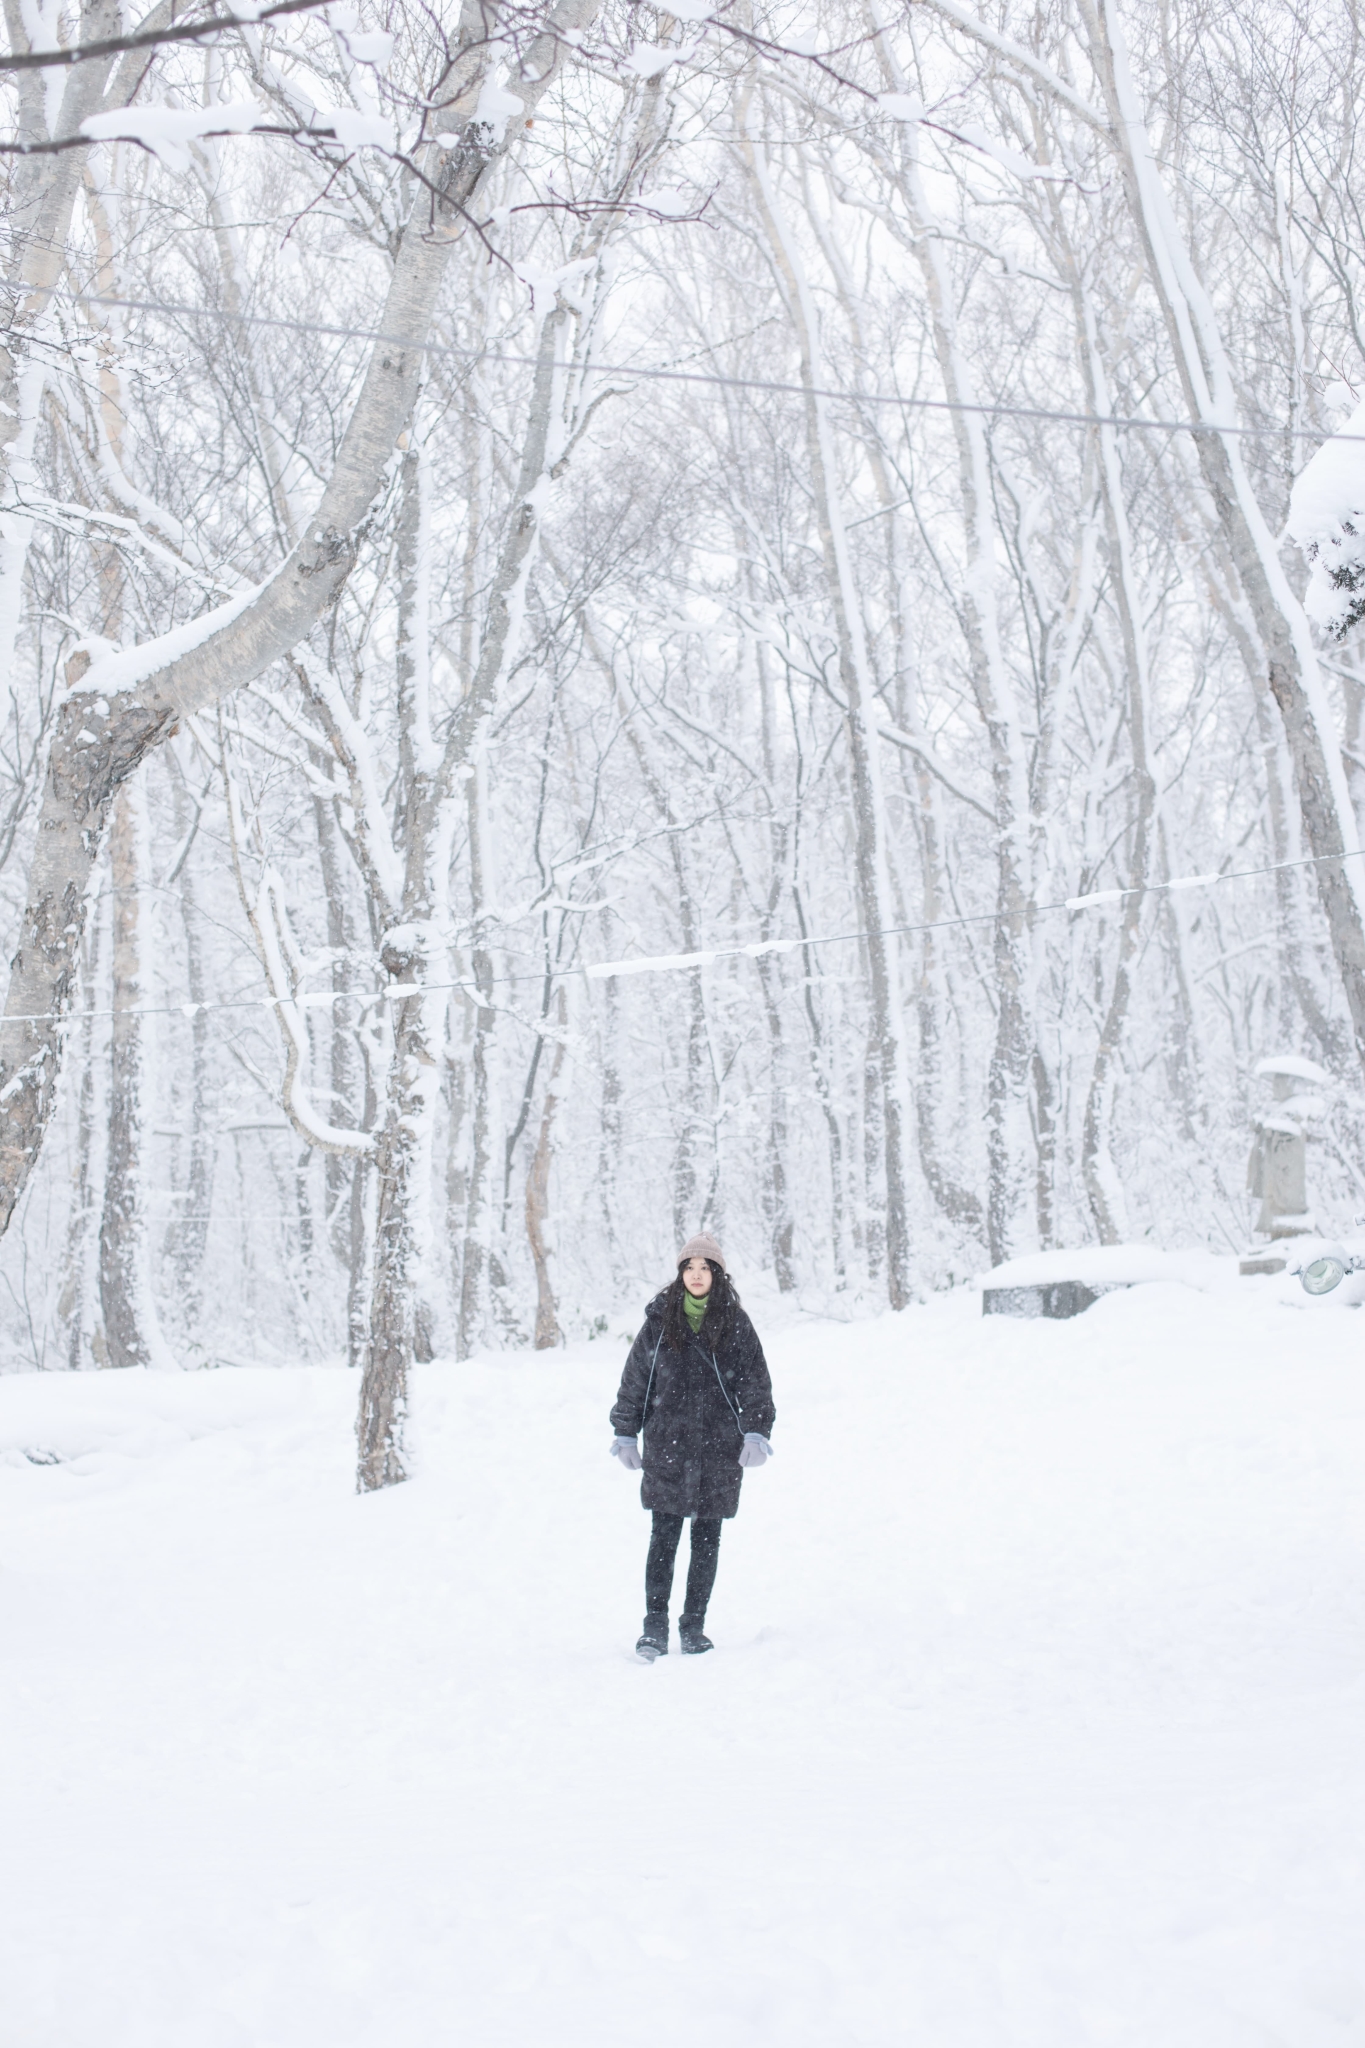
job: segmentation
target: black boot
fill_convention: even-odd
[[[668,1640],[669,1622],[667,1612],[647,1614],[643,1621],[642,1633],[636,1645],[636,1654],[643,1661],[651,1663],[659,1656],[668,1654]]]
[[[685,1613],[679,1617],[679,1635],[681,1652],[685,1655],[700,1654],[711,1650],[715,1646],[703,1631],[704,1613],[690,1615]]]

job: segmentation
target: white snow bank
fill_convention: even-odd
[[[1237,1278],[1237,1260],[1198,1250],[1166,1251],[1143,1243],[1105,1247],[1091,1246],[1069,1251],[1053,1250],[1026,1255],[1007,1262],[985,1275],[980,1284],[988,1288],[1018,1287],[1074,1280],[1089,1286],[1140,1284],[1155,1281],[1173,1282],[1208,1291]]]
[[[354,1375],[320,1370],[0,1377],[0,1441],[77,1447],[106,1467],[0,1465],[0,1684],[7,1769],[0,1781],[0,1967],[7,2039],[28,2048],[642,2048],[1154,2048],[1347,2048],[1365,2022],[1362,1693],[1365,1689],[1365,1378],[1354,1317],[1307,1319],[1249,1282],[1224,1294],[1148,1286],[1064,1324],[984,1318],[968,1290],[851,1329],[815,1322],[771,1337],[780,1457],[751,1477],[722,1542],[710,1657],[635,1663],[647,1518],[606,1444],[622,1343],[421,1369],[414,1384],[415,1480],[364,1501],[352,1495]]]
[[[244,1372],[104,1372],[74,1376],[24,1373],[0,1376],[0,1466],[25,1471],[59,1464],[68,1479],[113,1472],[133,1461],[152,1460],[205,1439],[273,1425],[283,1412],[295,1419],[317,1393],[294,1375],[255,1369]]]
[[[1361,401],[1340,432],[1322,444],[1299,475],[1292,490],[1287,530],[1312,566],[1304,605],[1311,618],[1338,639],[1365,615],[1365,400]]]

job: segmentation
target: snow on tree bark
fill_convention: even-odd
[[[188,717],[214,707],[297,645],[334,602],[352,567],[361,529],[417,395],[426,337],[452,248],[487,170],[505,148],[477,118],[478,92],[491,60],[482,17],[470,27],[459,101],[449,117],[459,136],[451,149],[433,144],[427,160],[437,196],[422,191],[412,205],[378,326],[385,339],[376,344],[326,486],[298,546],[269,580],[186,627],[96,664],[58,713],[18,953],[11,969],[0,1070],[0,1097],[9,1112],[8,1142],[0,1151],[0,1231],[7,1225],[40,1149],[54,1100],[65,1016],[73,995],[71,938],[83,929],[87,887],[114,794],[143,759]],[[592,18],[596,0],[561,0],[518,68],[517,85],[528,117],[558,70],[565,42]]]
[[[1235,441],[1216,430],[1235,423],[1235,394],[1217,321],[1171,210],[1131,77],[1126,41],[1113,0],[1079,0],[1091,47],[1108,105],[1113,143],[1166,324],[1191,418],[1205,426],[1194,438],[1201,472],[1265,653],[1267,685],[1279,706],[1293,763],[1304,829],[1317,863],[1317,885],[1353,1027],[1357,1057],[1365,1065],[1365,927],[1361,909],[1365,877],[1357,875],[1359,840],[1306,615],[1291,590]]]

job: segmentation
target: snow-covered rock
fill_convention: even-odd
[[[1338,640],[1365,616],[1365,404],[1362,400],[1339,433],[1330,437],[1314,454],[1293,485],[1287,529],[1311,565],[1312,571],[1304,605],[1314,621]]]
[[[1092,1246],[1068,1250],[1052,1250],[1025,1255],[1004,1263],[983,1277],[981,1285],[989,1289],[1036,1287],[1072,1280],[1094,1289],[1159,1281],[1175,1282],[1207,1292],[1236,1277],[1236,1260],[1197,1250],[1170,1251],[1140,1243],[1106,1247]]]

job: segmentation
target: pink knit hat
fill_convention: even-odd
[[[719,1266],[722,1271],[727,1271],[725,1259],[718,1242],[709,1234],[699,1233],[686,1242],[678,1255],[678,1266],[683,1265],[694,1257],[699,1257]]]

